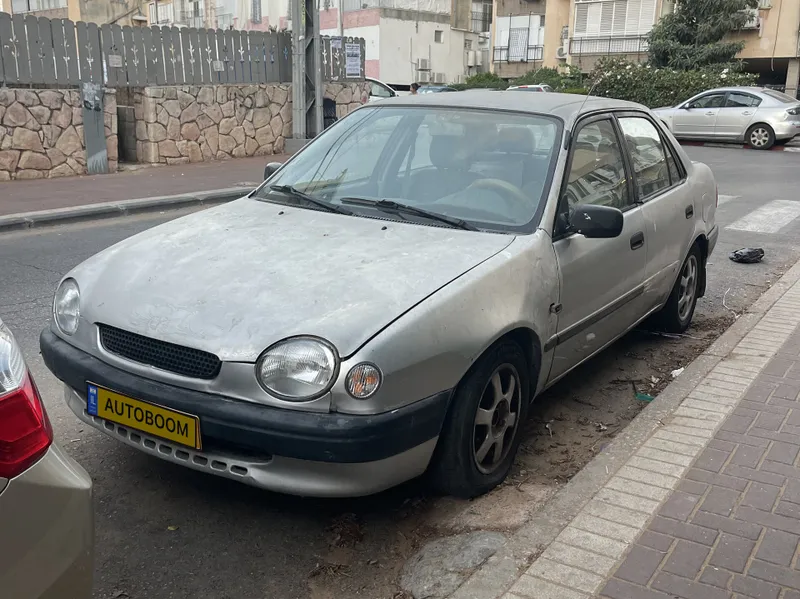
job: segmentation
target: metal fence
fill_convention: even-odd
[[[572,38],[570,41],[569,53],[574,55],[589,54],[635,54],[648,52],[648,41],[646,36],[623,36],[617,37],[611,36],[609,37],[594,37]]]
[[[539,61],[543,59],[543,46],[527,46],[524,50],[517,47],[501,46],[494,46],[493,62],[497,63],[502,62],[528,62]]]
[[[74,23],[69,20],[0,13],[0,85],[38,84],[70,86],[86,82],[101,83],[111,87],[189,84],[249,84],[291,81],[292,42],[290,33],[166,27],[124,27],[81,22]],[[333,45],[327,40],[328,57],[322,61],[327,69],[327,79],[358,80],[364,77],[364,40],[359,38],[337,38]]]

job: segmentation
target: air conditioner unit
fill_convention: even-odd
[[[417,75],[417,81],[420,83],[429,83],[430,81],[430,77],[431,73],[428,71],[419,71]]]
[[[475,67],[476,65],[476,51],[472,50],[471,50],[467,52],[467,66],[470,67]]]
[[[417,62],[417,70],[420,71],[430,71],[431,69],[430,63],[430,59],[424,58],[420,58]]]
[[[447,81],[446,75],[443,73],[434,73],[433,79],[433,83],[440,84],[445,84]]]
[[[483,60],[483,52],[481,51],[477,51],[476,53],[475,66],[478,67],[482,66]]]
[[[464,83],[466,78],[464,74],[460,74],[456,76],[456,78],[455,83],[462,84]]]
[[[566,46],[562,46],[557,49],[556,53],[556,57],[561,60],[565,60],[567,57],[568,52]]]

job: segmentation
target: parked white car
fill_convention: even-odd
[[[368,102],[372,102],[397,96],[397,92],[389,85],[379,80],[368,77],[364,79],[370,84]]]
[[[697,140],[743,142],[755,149],[768,150],[776,144],[784,144],[800,133],[800,101],[786,94],[766,88],[746,87],[731,87],[707,90],[673,107],[660,108],[653,111],[678,139],[693,139]]]

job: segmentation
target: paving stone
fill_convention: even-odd
[[[703,564],[710,551],[708,547],[682,540],[680,539],[664,565],[662,569],[665,571],[685,578],[694,579],[700,571]]]
[[[729,582],[732,578],[733,574],[723,569],[713,566],[707,566],[703,568],[703,570],[698,582],[718,587],[727,590]]]
[[[674,599],[674,596],[669,595],[617,579],[612,579],[606,584],[601,593],[601,597],[612,599]],[[544,599],[547,595],[544,595],[536,599]]]
[[[680,539],[684,539],[710,546],[712,545],[719,533],[715,530],[662,517],[657,515],[650,523],[650,530]]]
[[[546,597],[549,599],[587,599],[589,595],[565,588],[544,580],[525,575],[523,575],[515,584],[511,589],[512,596],[519,597],[527,597],[533,599],[537,599]]]
[[[729,516],[741,495],[740,492],[722,487],[712,487],[700,507],[701,510],[723,516]]]
[[[699,499],[697,496],[679,492],[674,492],[660,509],[659,514],[665,517],[683,521],[687,521],[697,506]]]
[[[767,529],[756,554],[756,558],[780,566],[790,566],[800,541],[800,536],[770,529]]]
[[[745,539],[729,534],[723,533],[712,553],[709,563],[710,565],[720,567],[735,572],[742,573],[755,546],[755,541]]]
[[[742,501],[742,505],[753,507],[760,510],[771,511],[780,492],[780,487],[754,482],[749,488]]]
[[[603,577],[597,575],[593,573],[570,566],[539,557],[527,571],[527,575],[550,581],[575,590],[587,593],[594,593],[603,581]]]
[[[763,449],[746,445],[739,445],[731,458],[731,463],[748,468],[756,468],[765,452]]]
[[[631,549],[622,565],[618,568],[614,575],[615,577],[645,586],[649,580],[657,570],[664,556],[663,552],[656,551],[640,545],[634,545]]]
[[[668,536],[657,533],[650,530],[647,530],[643,532],[638,541],[639,544],[665,553],[673,545],[674,540]]]
[[[729,592],[712,586],[690,581],[668,573],[662,572],[656,576],[651,585],[653,589],[659,590],[678,597],[686,599],[730,599],[731,596]]]

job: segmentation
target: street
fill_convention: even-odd
[[[797,154],[700,147],[688,147],[690,158],[708,163],[716,175],[721,201],[716,217],[722,233],[709,265],[707,294],[699,303],[693,326],[685,336],[668,338],[637,330],[546,393],[534,406],[517,462],[508,482],[489,496],[470,503],[428,496],[417,481],[372,498],[330,501],[301,499],[267,493],[166,463],[137,452],[80,423],[63,402],[60,386],[38,356],[38,334],[50,318],[52,295],[61,276],[84,259],[126,237],[186,213],[149,214],[0,235],[0,316],[17,336],[46,403],[59,443],[88,470],[95,484],[97,546],[95,597],[105,599],[155,599],[188,597],[318,599],[361,596],[380,599],[404,597],[397,582],[403,563],[428,539],[475,528],[511,532],[598,452],[647,405],[635,393],[655,395],[672,380],[672,372],[687,365],[800,257],[800,178]],[[728,260],[729,251],[747,246],[762,247],[767,255],[761,264],[741,265]]]

